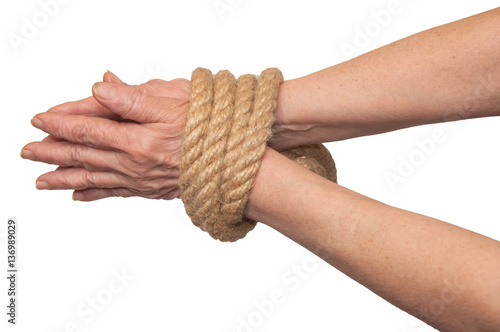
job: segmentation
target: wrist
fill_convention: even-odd
[[[331,98],[335,98],[331,92],[327,92],[326,86],[322,82],[321,78],[316,77],[317,73],[295,79],[283,82],[280,87],[277,99],[277,106],[275,112],[275,120],[273,126],[273,135],[267,145],[278,151],[283,151],[301,145],[323,143],[346,138],[341,135],[343,131],[342,127],[350,124],[345,124],[336,117],[338,112],[332,111],[337,108],[325,106],[325,93]]]
[[[308,181],[303,179],[304,176],[308,177],[316,175],[273,149],[269,147],[267,147],[262,157],[247,203],[245,207],[244,214],[247,218],[260,222],[277,230],[283,233],[285,225],[292,226],[288,221],[293,220],[293,213],[291,205],[295,204],[300,201],[300,197],[304,195],[301,190],[296,189],[288,191],[286,195],[283,194],[283,188],[288,188],[291,186],[295,186],[299,187]],[[289,179],[295,179],[292,184]]]
[[[308,114],[304,110],[308,108],[303,106],[303,101],[308,99],[303,96],[306,92],[303,88],[301,79],[286,80],[280,85],[275,112],[275,120],[272,127],[273,135],[267,145],[278,151],[282,151],[294,147],[305,144],[307,139],[313,131],[315,126],[308,118]]]

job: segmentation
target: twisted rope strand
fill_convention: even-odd
[[[205,138],[203,149],[203,153],[200,159],[200,164],[204,166],[199,168],[194,183],[198,191],[195,198],[201,206],[191,218],[197,220],[197,224],[202,224],[206,230],[211,234],[217,235],[220,231],[221,226],[219,221],[220,207],[221,202],[220,195],[220,186],[225,150],[229,133],[230,133],[234,108],[234,101],[236,89],[236,81],[233,75],[227,71],[219,71],[215,77],[214,84],[214,93],[212,113],[208,126],[210,129]]]
[[[208,130],[208,122],[212,114],[213,92],[213,85],[212,74],[209,69],[198,68],[192,72],[191,83],[191,87],[190,106],[187,115],[183,144],[181,149],[182,157],[180,168],[181,174],[179,181],[179,185],[182,193],[182,199],[185,205],[187,214],[190,216],[199,208],[193,204],[196,187],[191,183],[191,179],[195,178],[199,165],[198,159],[202,156],[205,136]],[[195,225],[198,226],[197,220],[192,220]]]
[[[243,237],[256,226],[256,222],[242,216],[257,172],[268,141],[272,134],[271,127],[274,121],[274,113],[279,86],[283,80],[281,72],[275,68],[270,68],[263,71],[258,79],[253,75],[243,75],[237,81],[229,71],[219,71],[214,80],[210,71],[199,67],[192,73],[192,89],[182,151],[180,186],[186,211],[195,225],[206,231],[214,238],[223,241],[235,241]],[[294,148],[281,153],[312,171],[336,183],[336,173],[335,164],[328,150],[321,143]]]
[[[249,122],[253,108],[253,104],[257,82],[257,78],[253,75],[243,75],[238,79],[238,83],[233,124],[227,146],[224,161],[226,168],[223,173],[221,185],[222,199],[223,204],[221,210],[229,224],[235,225],[241,221],[242,210],[245,206],[241,202],[245,193],[241,189],[235,196],[233,188],[240,188],[239,183],[243,181],[248,181],[251,176],[250,172],[245,172],[247,165],[246,159],[242,157],[248,152],[241,148],[248,136],[248,130]]]

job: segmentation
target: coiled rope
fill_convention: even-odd
[[[198,68],[192,72],[190,104],[184,135],[182,150],[180,185],[182,199],[187,213],[194,225],[209,233],[215,239],[232,242],[244,237],[257,223],[243,216],[243,212],[268,141],[272,134],[271,128],[274,121],[274,113],[279,86],[283,79],[282,73],[276,68],[270,68],[263,71],[259,78],[249,74],[240,76],[238,80],[227,70],[219,71],[214,77],[209,69]],[[300,146],[281,153],[312,171],[336,183],[336,173],[335,164],[327,148],[320,144]]]

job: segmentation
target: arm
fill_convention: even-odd
[[[500,17],[500,8],[414,35],[349,61],[298,79],[284,82],[280,89],[273,136],[269,142],[270,147],[280,150],[304,144],[332,141],[384,132],[422,124],[500,114],[500,33],[497,27]],[[77,135],[90,136],[94,134],[105,140],[101,131],[110,136],[120,135],[119,131],[110,131],[111,123],[90,118],[102,118],[120,122],[124,118],[135,120],[145,107],[149,113],[152,105],[157,106],[157,112],[172,113],[172,120],[167,115],[162,117],[166,129],[144,123],[134,128],[128,123],[120,125],[132,127],[126,132],[148,142],[158,142],[140,150],[149,156],[159,152],[147,150],[174,141],[177,149],[182,139],[182,115],[186,112],[190,86],[187,80],[174,80],[168,83],[157,79],[136,87],[125,86],[114,74],[106,73],[100,86],[119,88],[115,100],[104,99],[97,95],[75,102],[65,103],[35,117],[34,125],[50,134],[45,140],[24,146],[22,157],[67,167],[76,166],[77,170],[64,168],[38,178],[38,189],[72,189],[79,183],[75,198],[89,200],[112,196],[155,195],[155,192],[145,194],[137,182],[143,180],[136,171],[143,166],[144,156],[136,157],[131,144],[122,144],[114,161],[105,159],[99,148],[109,149],[109,142],[88,142]],[[130,171],[125,179],[104,173],[101,181],[86,170],[102,170],[123,173]],[[176,160],[165,161],[160,155],[154,162],[170,169],[175,167],[180,153],[171,147]],[[170,194],[160,197],[177,197],[178,190],[172,193],[170,184],[165,184]],[[171,136],[161,137],[162,130],[174,131]],[[125,165],[132,170],[116,169],[118,165]],[[126,103],[135,103],[135,109]],[[67,122],[63,131],[60,125]],[[158,100],[162,97],[169,100]]]
[[[499,331],[500,324],[500,242],[441,221],[386,205],[351,191],[310,172],[268,147],[254,184],[245,213],[247,217],[261,222],[275,229],[319,256],[336,268],[400,308],[442,331]],[[287,188],[285,195],[283,188]]]
[[[320,143],[380,133],[423,124],[496,115],[500,113],[500,7],[493,10],[416,34],[345,62],[298,79],[286,81],[282,84],[278,100],[277,119],[274,128],[275,133],[269,145],[279,150],[308,143]]]

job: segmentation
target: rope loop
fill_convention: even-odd
[[[198,68],[192,72],[190,103],[182,148],[181,173],[179,183],[186,212],[196,226],[207,232],[216,240],[233,242],[242,238],[255,227],[257,222],[242,216],[268,141],[271,137],[279,85],[284,81],[280,69],[272,68],[265,69],[258,78],[254,75],[242,75],[237,79],[227,70],[219,71],[214,77],[209,69]],[[336,173],[335,164],[327,148],[320,144],[299,146],[281,153],[312,171],[336,183]]]

